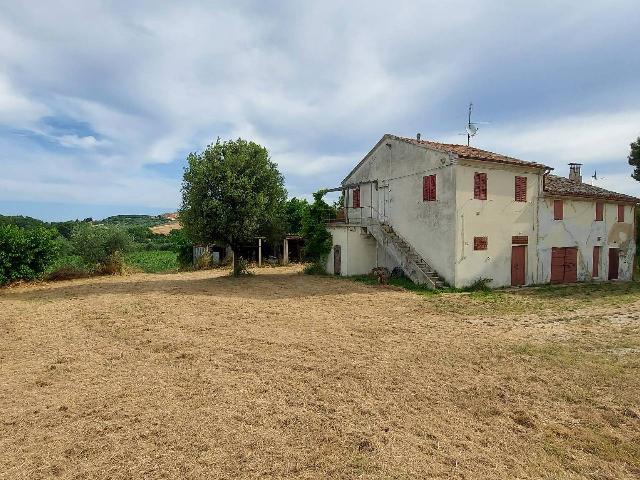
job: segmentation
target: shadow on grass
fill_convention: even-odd
[[[199,275],[181,274],[177,275],[163,274],[161,278],[149,278],[134,276],[95,277],[87,280],[77,281],[64,281],[42,285],[36,285],[32,288],[11,290],[11,289],[0,290],[0,300],[51,300],[61,298],[69,299],[105,295],[123,295],[160,294],[176,296],[187,295],[207,296],[213,299],[229,297],[236,298],[272,300],[324,296],[333,296],[365,292],[362,286],[352,282],[341,282],[330,276],[316,276],[304,275],[298,272],[272,273],[234,277],[224,273],[212,271],[212,276],[203,278]]]

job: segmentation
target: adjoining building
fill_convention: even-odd
[[[328,272],[344,275],[364,274],[376,267],[400,268],[415,282],[435,287],[447,284],[457,287],[467,286],[479,280],[489,279],[492,287],[597,280],[632,280],[635,259],[635,208],[640,199],[587,184],[582,181],[579,164],[570,164],[570,176],[566,178],[550,174],[552,168],[543,164],[525,161],[472,147],[407,138],[386,134],[344,179],[338,189],[344,191],[344,215],[342,220],[330,222],[328,227],[333,237],[333,248],[327,262]]]

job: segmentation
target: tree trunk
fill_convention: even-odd
[[[232,246],[231,248],[233,253],[233,264],[232,266],[233,270],[232,272],[234,276],[238,276],[238,272],[239,260],[240,258],[237,252],[237,248]]]

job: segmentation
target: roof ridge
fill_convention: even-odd
[[[467,145],[446,143],[429,140],[419,140],[415,138],[399,136],[392,134],[386,134],[386,136],[415,145],[420,146],[430,147],[440,151],[454,154],[461,158],[473,159],[477,160],[516,165],[548,169],[552,170],[553,168],[543,164],[535,162],[518,159],[518,158]]]

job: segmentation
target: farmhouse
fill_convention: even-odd
[[[461,288],[482,279],[489,279],[492,287],[599,280],[632,279],[635,251],[635,208],[640,199],[583,183],[579,164],[570,164],[569,178],[551,175],[552,168],[539,163],[525,161],[467,146],[432,142],[386,134],[345,178],[338,189],[344,192],[344,212],[341,219],[330,222],[328,227],[333,237],[333,247],[327,262],[327,271],[342,275],[364,274],[376,267],[400,268],[415,282],[435,287],[447,284]]]

